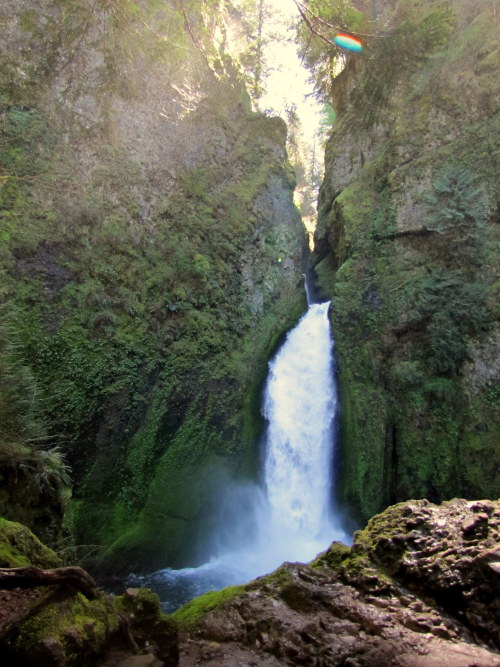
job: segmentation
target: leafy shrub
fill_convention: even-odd
[[[398,2],[392,16],[388,16],[381,27],[373,29],[373,23],[368,23],[368,15],[358,11],[351,0],[337,0],[330,2],[316,0],[308,5],[310,22],[323,37],[330,40],[338,30],[360,35],[365,43],[365,50],[358,58],[345,60],[345,55],[334,48],[329,48],[304,25],[299,28],[299,41],[306,64],[312,70],[316,88],[321,98],[328,100],[333,96],[337,119],[351,127],[369,127],[387,112],[391,96],[403,79],[420,68],[431,56],[448,42],[454,23],[454,17],[450,7],[438,8],[428,12],[410,2]],[[357,79],[357,86],[345,86],[345,77],[338,75],[338,62],[344,62],[351,75]]]
[[[482,189],[474,184],[474,178],[468,170],[459,165],[452,165],[432,184],[432,191],[425,195],[424,200],[428,223],[435,231],[444,236],[450,252],[455,259],[467,259],[471,264],[476,266],[480,264],[483,257],[483,235],[486,213],[486,207],[484,193]]]
[[[466,354],[466,335],[475,333],[487,325],[489,318],[485,304],[487,293],[485,283],[478,281],[469,282],[457,272],[449,273],[442,271],[436,271],[412,287],[412,308],[409,321],[412,328],[424,330],[423,342],[426,353],[426,362],[433,372],[456,374]]]

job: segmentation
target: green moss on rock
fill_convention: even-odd
[[[241,586],[231,586],[218,591],[211,591],[193,600],[174,612],[171,616],[172,620],[178,625],[180,630],[192,630],[202,618],[204,614],[214,610],[237,597],[245,592],[245,587]]]
[[[161,611],[159,597],[148,589],[129,588],[124,595],[115,597],[112,601],[113,607],[121,617],[127,618],[135,638],[141,644],[147,646],[154,643],[156,655],[168,664],[176,664],[178,654],[177,641],[178,633],[176,624],[172,619]]]
[[[55,552],[46,546],[27,528],[23,525],[0,518],[0,567],[20,567],[32,565],[44,568],[58,567],[62,564],[60,559]]]
[[[32,615],[17,626],[15,637],[8,642],[8,648],[18,659],[22,659],[26,665],[69,666],[87,664],[100,653],[112,633],[119,629],[119,619],[104,597],[94,600],[88,600],[81,593],[67,595],[61,590],[45,603],[39,612]]]

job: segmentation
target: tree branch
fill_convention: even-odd
[[[332,45],[332,41],[325,37],[321,34],[312,28],[311,23],[306,18],[304,12],[306,12],[311,15],[314,19],[328,28],[333,30],[336,32],[343,32],[347,30],[345,27],[341,27],[335,26],[331,24],[321,17],[315,14],[307,7],[301,3],[297,0],[294,0],[298,10],[304,20],[312,32],[325,41],[326,41]],[[376,33],[363,33],[357,32],[354,34],[364,37],[374,37]]]
[[[64,584],[68,584],[74,587],[89,599],[95,599],[97,596],[97,585],[89,574],[83,569],[77,566],[67,567],[62,567],[48,570],[44,570],[34,566],[25,566],[27,567],[9,568],[0,568],[0,589],[25,588],[30,588],[38,586],[42,586]]]
[[[185,24],[186,29],[194,44],[205,60],[210,71],[213,71],[208,58],[198,41],[193,32],[190,25],[184,6],[183,1],[181,0],[180,5],[181,3],[182,12]]]
[[[302,18],[308,27],[311,32],[319,38],[330,46],[335,46],[335,44],[329,39],[324,36],[315,29],[303,11],[299,3],[295,2],[297,8]]]

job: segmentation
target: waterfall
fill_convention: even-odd
[[[328,313],[330,303],[311,304],[296,327],[288,335],[284,344],[270,363],[263,410],[267,423],[262,485],[235,486],[228,491],[228,511],[221,527],[212,559],[200,567],[177,570],[168,569],[131,581],[135,585],[148,585],[158,593],[167,611],[206,591],[244,582],[272,571],[284,561],[309,561],[334,540],[349,542],[349,537],[343,532],[332,508],[332,475],[334,451],[334,421],[337,405],[333,366],[333,346]]]
[[[270,509],[271,533],[278,542],[290,550],[288,559],[310,559],[333,539],[334,533],[331,514],[333,425],[337,402],[333,373],[332,343],[328,315],[329,303],[312,304],[299,324],[289,334],[284,345],[270,365],[264,405],[264,415],[269,422],[265,460],[265,486]]]

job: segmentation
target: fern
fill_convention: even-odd
[[[411,328],[423,331],[423,341],[426,351],[426,363],[433,372],[452,375],[457,373],[466,355],[466,336],[476,333],[488,325],[489,319],[486,303],[486,286],[480,281],[467,281],[458,273],[437,272],[437,271],[413,286],[412,302],[413,306],[409,321]]]
[[[4,322],[0,327],[0,468],[9,469],[14,472],[15,477],[19,479],[19,472],[23,475],[29,488],[39,494],[56,495],[64,487],[70,486],[70,469],[64,462],[62,452],[59,447],[46,446],[58,438],[47,435],[47,428],[41,416],[41,400],[35,379],[30,369],[21,363],[16,354],[16,347],[11,341],[12,332]],[[43,442],[46,448],[40,448]]]
[[[424,200],[427,208],[428,220],[434,224],[438,232],[445,233],[456,227],[478,228],[483,226],[485,221],[485,211],[484,194],[481,188],[474,185],[474,177],[462,166],[452,166],[445,171],[442,176],[433,183],[433,191],[425,196]]]
[[[452,165],[440,177],[433,182],[431,191],[426,194],[423,199],[426,212],[427,226],[445,237],[447,253],[460,263],[465,260],[470,267],[478,266],[482,262],[484,251],[484,235],[486,216],[486,206],[484,193],[481,188],[475,185],[473,175],[460,165]]]

